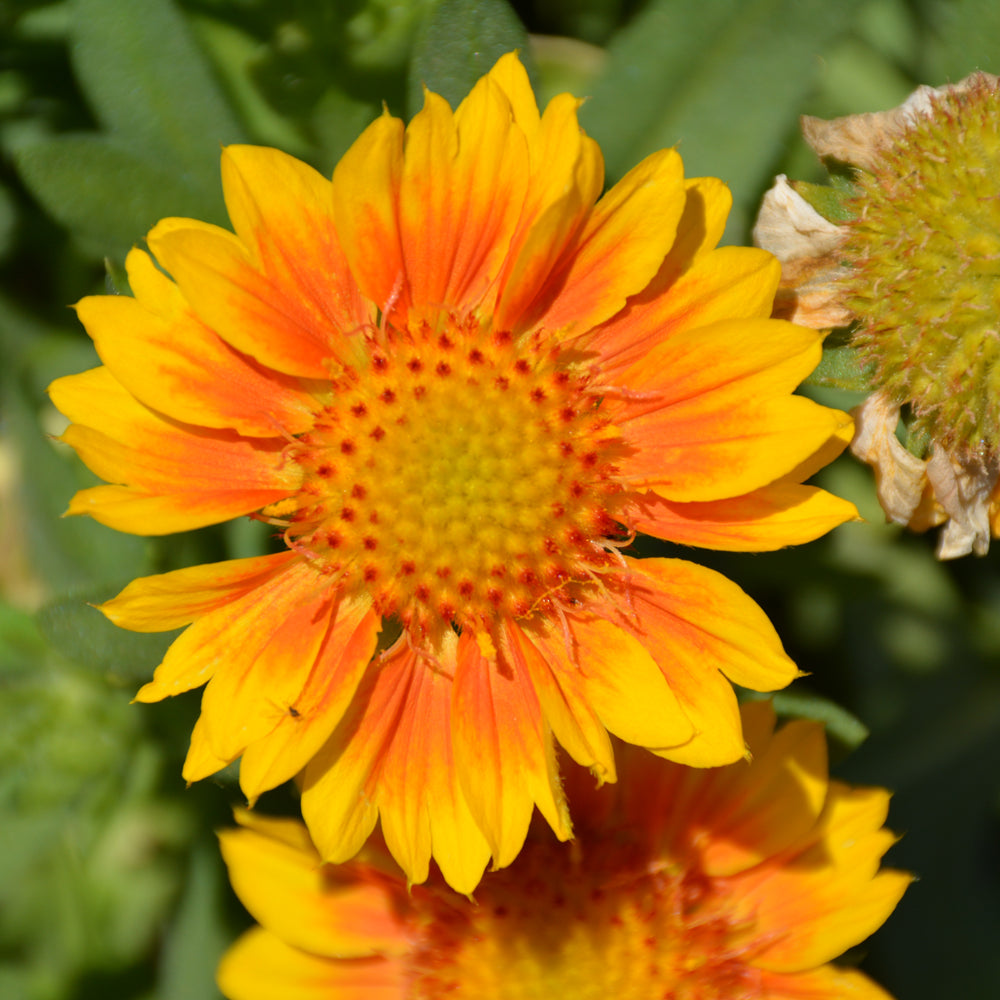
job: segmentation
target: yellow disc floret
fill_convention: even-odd
[[[612,439],[583,365],[530,338],[517,340],[507,333],[489,334],[470,320],[462,328],[451,322],[391,333],[391,346],[371,341],[365,363],[334,378],[331,396],[311,431],[296,440],[290,451],[304,472],[300,494],[264,513],[287,524],[286,540],[328,572],[369,591],[379,612],[427,636],[447,626],[487,626],[501,616],[525,616],[556,601],[568,605],[578,589],[614,560],[609,551],[618,530],[613,507],[621,488],[616,482]]]

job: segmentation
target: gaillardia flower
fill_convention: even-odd
[[[889,793],[828,781],[822,727],[798,720],[775,732],[771,705],[762,701],[744,709],[744,722],[753,759],[717,769],[688,769],[627,746],[621,755],[621,783],[595,790],[590,776],[576,768],[567,782],[578,826],[578,841],[562,845],[536,828],[511,868],[484,876],[473,901],[450,892],[437,877],[411,889],[376,840],[344,867],[323,866],[301,823],[238,813],[241,828],[221,832],[221,846],[235,890],[260,925],[247,932],[223,958],[217,979],[229,1000],[370,1000],[431,1000],[441,997],[499,1000],[572,997],[577,1000],[888,1000],[887,994],[857,970],[827,964],[881,926],[911,881],[906,873],[878,868],[894,837],[884,826]]]
[[[1000,190],[995,173],[1000,151],[1000,79],[978,72],[959,83],[938,89],[919,87],[898,109],[825,121],[806,117],[802,123],[806,140],[818,155],[855,167],[851,180],[836,192],[809,185],[792,186],[782,177],[766,197],[755,233],[758,244],[776,254],[784,265],[778,312],[817,329],[851,326],[850,341],[872,393],[859,410],[853,452],[874,468],[880,502],[890,519],[919,531],[944,522],[937,553],[943,559],[987,550],[990,538],[1000,530],[1000,422]],[[906,447],[896,438],[902,410],[906,427]]]
[[[554,740],[606,781],[616,774],[608,732],[684,763],[716,766],[745,753],[731,681],[765,691],[786,685],[796,673],[762,611],[723,576],[684,561],[623,554],[636,532],[713,548],[768,549],[813,538],[854,514],[851,506],[801,482],[843,446],[850,419],[791,393],[821,356],[817,333],[768,318],[780,267],[763,250],[716,247],[730,200],[719,181],[684,179],[676,151],[652,154],[603,197],[601,153],[576,123],[577,100],[562,94],[540,116],[520,61],[510,54],[481,80],[456,112],[432,92],[408,127],[386,113],[364,132],[328,179],[273,149],[230,147],[223,154],[223,184],[235,233],[187,219],[164,219],[126,261],[134,297],[85,298],[77,308],[105,366],[55,383],[52,398],[73,423],[63,437],[108,484],[79,492],[69,508],[121,530],[151,534],[179,531],[247,514],[275,525],[282,552],[140,578],[102,608],[113,622],[138,631],[187,627],[137,698],[149,703],[208,682],[184,774],[196,781],[242,756],[240,782],[249,799],[301,772],[305,819],[325,860],[344,861],[359,850],[380,816],[386,842],[413,882],[424,880],[432,854],[456,888],[473,889],[490,856],[502,867],[517,855],[536,804],[561,839],[572,833],[555,761]]]

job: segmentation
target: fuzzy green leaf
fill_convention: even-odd
[[[993,0],[929,0],[924,5],[926,18],[929,26],[923,71],[923,82],[936,86],[958,81],[976,69],[997,73],[1000,51],[1000,6]]]
[[[423,85],[446,98],[454,108],[469,92],[478,79],[490,70],[499,57],[512,50],[520,49],[522,61],[527,62],[528,36],[514,9],[504,0],[441,0],[420,30],[414,49],[408,80],[408,112],[411,116],[423,106]]]
[[[6,187],[0,185],[0,259],[5,258],[13,248],[16,227],[18,210],[14,199]]]
[[[839,224],[851,220],[854,214],[847,205],[847,200],[851,193],[842,183],[832,186],[799,181],[794,181],[791,186],[802,198],[824,218],[831,222]]]
[[[868,738],[869,730],[856,716],[829,699],[820,695],[801,690],[794,691],[781,691],[774,694],[772,698],[775,709],[779,714],[796,718],[805,718],[823,723],[829,735],[836,739],[848,749],[853,750]]]
[[[18,147],[14,158],[25,184],[55,219],[68,228],[89,252],[97,256],[112,254],[119,259],[162,217],[182,215],[224,224],[225,213],[218,181],[212,193],[192,183],[189,176],[149,154],[139,153],[118,141],[94,134],[68,134],[35,141]],[[211,142],[207,143],[217,167],[218,147]]]
[[[214,971],[228,942],[222,919],[222,898],[225,879],[216,844],[210,840],[193,845],[184,891],[175,919],[166,934],[158,996],[162,1000],[217,1000],[219,994],[214,982]]]
[[[773,172],[774,150],[780,147],[806,95],[812,90],[822,65],[820,56],[851,26],[857,0],[817,7],[794,0],[722,0],[708,4],[684,4],[669,0],[653,0],[610,42],[605,70],[580,114],[583,126],[603,147],[611,179],[619,178],[639,160],[658,149],[679,144],[688,176],[711,175],[723,178],[732,188],[735,208],[728,233],[742,239],[748,227],[751,207]]]
[[[54,648],[68,658],[82,665],[110,675],[125,684],[148,680],[169,646],[178,633],[138,633],[119,628],[106,619],[101,612],[91,605],[107,599],[120,590],[120,586],[105,586],[95,590],[80,592],[51,601],[41,608],[36,617],[41,633]]]
[[[61,518],[74,491],[95,481],[87,474],[89,482],[83,482],[84,471],[75,457],[58,449],[39,425],[39,409],[25,383],[34,380],[34,371],[6,379],[0,388],[3,394],[5,431],[19,475],[7,516],[19,519],[17,542],[30,552],[30,570],[51,591],[86,586],[127,574],[140,575],[147,567],[151,547],[148,540],[115,532],[85,517]],[[39,364],[49,363],[40,358]]]
[[[861,365],[858,352],[847,345],[824,347],[820,363],[805,381],[806,385],[827,387],[854,392],[868,392],[872,390],[871,370]]]
[[[76,72],[99,120],[108,131],[153,156],[160,156],[190,172],[186,183],[207,189],[217,186],[219,145],[242,140],[245,136],[178,7],[170,0],[73,0],[73,55]]]

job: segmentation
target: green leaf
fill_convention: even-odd
[[[913,80],[903,72],[898,62],[878,49],[855,38],[847,38],[826,56],[821,90],[814,98],[810,98],[810,110],[823,119],[858,113],[892,108],[902,103],[914,88]],[[866,6],[866,12],[874,9]]]
[[[839,223],[850,221],[854,214],[846,203],[853,193],[841,183],[831,186],[799,181],[793,181],[791,185],[800,196],[823,217],[829,221]]]
[[[158,1000],[217,1000],[219,994],[214,982],[215,969],[228,942],[228,937],[223,930],[222,909],[222,887],[225,881],[217,848],[214,843],[200,842],[193,847],[184,893],[175,919],[166,936],[162,961]]]
[[[543,36],[532,36],[531,41],[531,52],[537,76],[536,93],[540,107],[545,107],[554,96],[565,92],[580,95],[590,92],[605,63],[606,53],[602,48],[572,38]]]
[[[19,519],[20,529],[15,541],[30,552],[30,567],[52,591],[66,592],[70,588],[88,586],[111,579],[120,579],[124,574],[139,575],[148,569],[151,546],[148,540],[115,532],[85,517],[61,518],[74,492],[83,485],[83,470],[75,456],[55,444],[42,429],[41,422],[46,412],[54,414],[50,404],[38,405],[27,390],[35,376],[14,369],[0,386],[3,398],[5,430],[16,464],[15,497],[8,515]]]
[[[862,366],[858,352],[849,346],[824,347],[820,363],[805,381],[806,385],[827,387],[856,392],[870,392],[872,388],[872,372],[870,367]]]
[[[353,98],[336,87],[330,87],[317,102],[311,114],[310,124],[323,153],[318,165],[326,175],[331,174],[336,164],[362,132],[380,114],[380,107],[375,103]]]
[[[932,441],[930,434],[927,430],[920,428],[911,420],[905,423],[905,435],[903,443],[907,450],[916,457],[922,459],[927,457]]]
[[[42,607],[36,617],[41,633],[56,650],[77,663],[111,675],[125,684],[148,680],[178,632],[158,633],[139,633],[120,628],[113,624],[93,605],[108,599],[122,587],[116,586],[75,593],[55,599]]]
[[[516,49],[520,50],[522,61],[528,63],[528,36],[514,9],[504,0],[441,0],[421,28],[414,49],[408,80],[408,115],[412,116],[423,106],[423,85],[446,98],[454,108],[470,91],[478,79],[489,71],[503,54]]]
[[[732,188],[735,208],[728,234],[743,239],[754,203],[773,170],[776,152],[783,144],[803,100],[814,86],[822,65],[821,57],[851,25],[858,0],[823,5],[805,4],[797,0],[720,0],[710,3],[683,4],[672,0],[652,0],[610,43],[606,69],[580,113],[582,124],[604,149],[610,177],[617,178],[652,151],[679,144],[688,176],[711,175],[723,178]]]
[[[898,65],[906,65],[920,46],[916,22],[907,0],[870,0],[859,10],[855,30],[858,36],[877,51],[883,54]]]
[[[169,0],[73,0],[73,57],[77,75],[102,125],[137,149],[144,149],[152,159],[160,156],[190,172],[186,183],[207,189],[216,185],[219,145],[242,140],[245,136],[179,9]]]
[[[150,153],[139,153],[116,140],[93,134],[67,134],[26,143],[15,149],[15,162],[26,185],[55,219],[72,231],[87,251],[97,256],[112,254],[119,259],[162,217],[179,215],[222,223],[226,220],[219,182],[211,193],[191,182],[191,177]],[[209,148],[217,170],[218,146],[208,141]]]
[[[411,56],[414,39],[418,30],[425,19],[435,8],[440,0],[362,0],[355,11],[345,11],[343,55],[351,69],[347,79],[356,74],[378,73],[388,75],[405,69]],[[489,2],[467,6],[473,19],[479,16],[482,8],[489,7]],[[316,32],[316,19],[303,17],[303,23]],[[344,9],[334,0],[334,9]]]
[[[45,643],[35,621],[11,609],[4,609],[5,622],[0,633],[0,799],[0,811],[16,809],[32,835],[28,838],[37,841],[47,822],[39,816],[50,809],[70,808],[109,794],[111,801],[118,801],[114,788],[132,762],[122,751],[133,741],[142,716],[130,705],[127,693],[110,689],[105,680],[56,655]],[[0,844],[0,883],[4,882],[4,866],[10,863],[8,851]],[[10,836],[10,818],[0,821],[0,830]]]
[[[26,672],[37,665],[47,652],[45,644],[36,623],[31,615],[0,600],[0,675],[6,674],[10,675]]]
[[[24,310],[11,298],[0,292],[0,348],[10,369],[20,363],[22,355],[48,341],[57,339],[66,333],[63,329],[52,325]],[[91,353],[91,364],[96,364],[96,353]]]
[[[0,260],[6,257],[13,247],[17,220],[17,207],[15,201],[10,192],[5,186],[0,186]]]
[[[927,40],[924,75],[926,83],[937,85],[958,81],[976,69],[996,72],[1000,61],[1000,6],[993,0],[931,0],[925,7],[930,28]]]
[[[812,720],[823,723],[828,733],[847,748],[853,750],[868,738],[869,730],[856,716],[829,699],[820,695],[801,690],[776,692],[771,698],[776,712],[781,715]]]
[[[544,5],[547,36],[537,37],[580,39],[588,43],[599,45],[604,44],[617,25],[623,19],[623,8],[634,4],[626,4],[624,0],[547,0]]]
[[[233,25],[211,17],[194,15],[190,21],[191,27],[212,57],[214,67],[225,84],[232,101],[255,141],[280,148],[284,151],[299,156],[308,156],[311,151],[301,132],[289,118],[281,115],[269,104],[254,83],[251,70],[260,53],[260,41]]]

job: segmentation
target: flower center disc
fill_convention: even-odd
[[[604,543],[619,530],[612,511],[618,487],[611,455],[614,447],[584,368],[527,338],[517,342],[508,334],[486,335],[472,321],[442,333],[424,323],[415,331],[391,331],[384,346],[371,343],[366,365],[346,372],[333,383],[333,396],[311,431],[296,441],[295,456],[305,475],[299,495],[264,512],[288,518],[287,542],[317,560],[323,569],[371,592],[378,610],[425,634],[449,626],[485,626],[503,616],[524,616],[556,599],[565,603],[612,558]]]
[[[575,1000],[735,1000],[749,1000],[764,995],[759,974],[752,964],[753,923],[734,923],[725,898],[706,877],[690,871],[648,871],[648,866],[628,865],[627,836],[611,840],[575,862],[567,846],[532,844],[521,853],[515,874],[508,869],[493,874],[476,889],[476,907],[456,907],[443,900],[429,913],[413,967],[413,995],[421,1000],[455,997],[482,1000],[551,1000],[555,997],[571,997]]]

